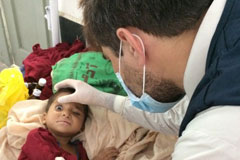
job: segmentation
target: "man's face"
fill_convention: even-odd
[[[155,100],[162,102],[173,102],[177,100],[182,96],[184,95],[184,91],[180,88],[174,83],[170,80],[164,78],[160,75],[152,73],[152,72],[151,68],[146,67],[146,77],[145,88],[145,92],[152,96]],[[142,95],[143,83],[143,67],[139,67],[134,59],[131,59],[126,52],[128,52],[128,50],[123,48],[123,55],[121,58],[121,73],[120,73],[125,83],[128,87],[135,95],[139,97]],[[118,72],[118,67],[119,61],[118,57],[116,57],[112,50],[106,47],[102,47],[103,52],[107,58],[109,58],[111,61],[115,72]]]
[[[157,45],[152,45],[155,39],[151,39],[147,40],[148,44],[144,44],[150,49],[146,49],[146,51],[151,53],[158,52],[157,54],[162,56],[157,58],[148,56],[148,64],[146,64],[146,73],[145,92],[152,96],[156,100],[162,102],[173,102],[177,100],[184,95],[184,90],[175,83],[174,80],[178,80],[177,73],[183,74],[184,67],[179,67],[178,63],[183,61],[176,61],[180,59],[178,58],[173,50],[172,43],[165,44],[160,47]],[[135,53],[130,53],[134,49],[129,49],[130,45],[123,43],[122,52],[121,62],[121,66],[120,73],[125,83],[128,87],[135,95],[139,97],[142,95],[143,85],[143,66],[140,65],[133,55]],[[107,47],[102,47],[104,55],[110,59],[114,69],[116,73],[119,69],[118,66],[119,62],[117,57],[112,50]],[[179,68],[181,68],[181,71],[178,71]],[[180,58],[183,58],[182,54]],[[185,64],[181,65],[184,66]]]
[[[84,107],[87,107],[85,106],[80,104],[74,103],[69,103],[61,104],[57,102],[57,99],[62,96],[67,95],[70,93],[62,92],[57,96],[55,100],[51,105],[48,111],[44,116],[45,122],[48,129],[53,135],[63,136],[67,137],[69,136],[71,137],[75,135],[79,132],[80,132],[82,127],[84,124],[84,120],[86,115],[84,115]]]
[[[172,81],[164,79],[159,76],[155,75],[148,70],[146,70],[145,91],[147,93],[156,100],[160,102],[174,102],[184,95],[184,91],[181,89],[175,84]],[[139,97],[142,95],[143,81],[143,70],[138,70],[134,68],[131,68],[131,66],[127,64],[125,64],[122,70],[124,70],[122,72],[125,78],[124,80],[129,89],[132,91]]]

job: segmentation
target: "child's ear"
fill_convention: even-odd
[[[46,124],[46,119],[47,113],[45,113],[47,112],[43,113],[43,121],[42,121],[45,126]]]
[[[85,128],[85,125],[83,125],[80,132],[83,132]]]
[[[85,120],[82,125],[81,130],[80,128],[80,132],[83,132],[85,130],[85,126],[86,120]]]

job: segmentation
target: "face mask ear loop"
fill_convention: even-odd
[[[145,92],[145,81],[146,75],[145,77],[146,71],[145,58],[145,48],[143,43],[141,39],[140,43],[141,42],[143,50],[144,56],[144,60],[143,73],[143,92],[142,90],[143,93],[142,94],[146,93]]]
[[[145,75],[146,71],[145,58],[145,48],[142,40],[138,35],[134,34],[131,34],[134,36],[139,39],[140,42],[143,50],[144,58],[143,74],[143,85],[142,94],[146,93],[145,92]]]
[[[146,93],[145,92],[145,76],[146,68],[144,63],[143,72],[143,89],[142,94]]]
[[[120,66],[121,61],[121,57],[122,45],[122,40],[120,41],[119,54],[119,74],[121,75],[120,68],[121,64]]]

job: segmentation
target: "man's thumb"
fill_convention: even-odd
[[[75,102],[73,101],[74,99],[73,95],[68,95],[60,97],[58,99],[59,104],[60,103],[64,103]]]

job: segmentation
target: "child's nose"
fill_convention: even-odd
[[[69,118],[70,114],[69,111],[64,111],[63,110],[62,115]]]

